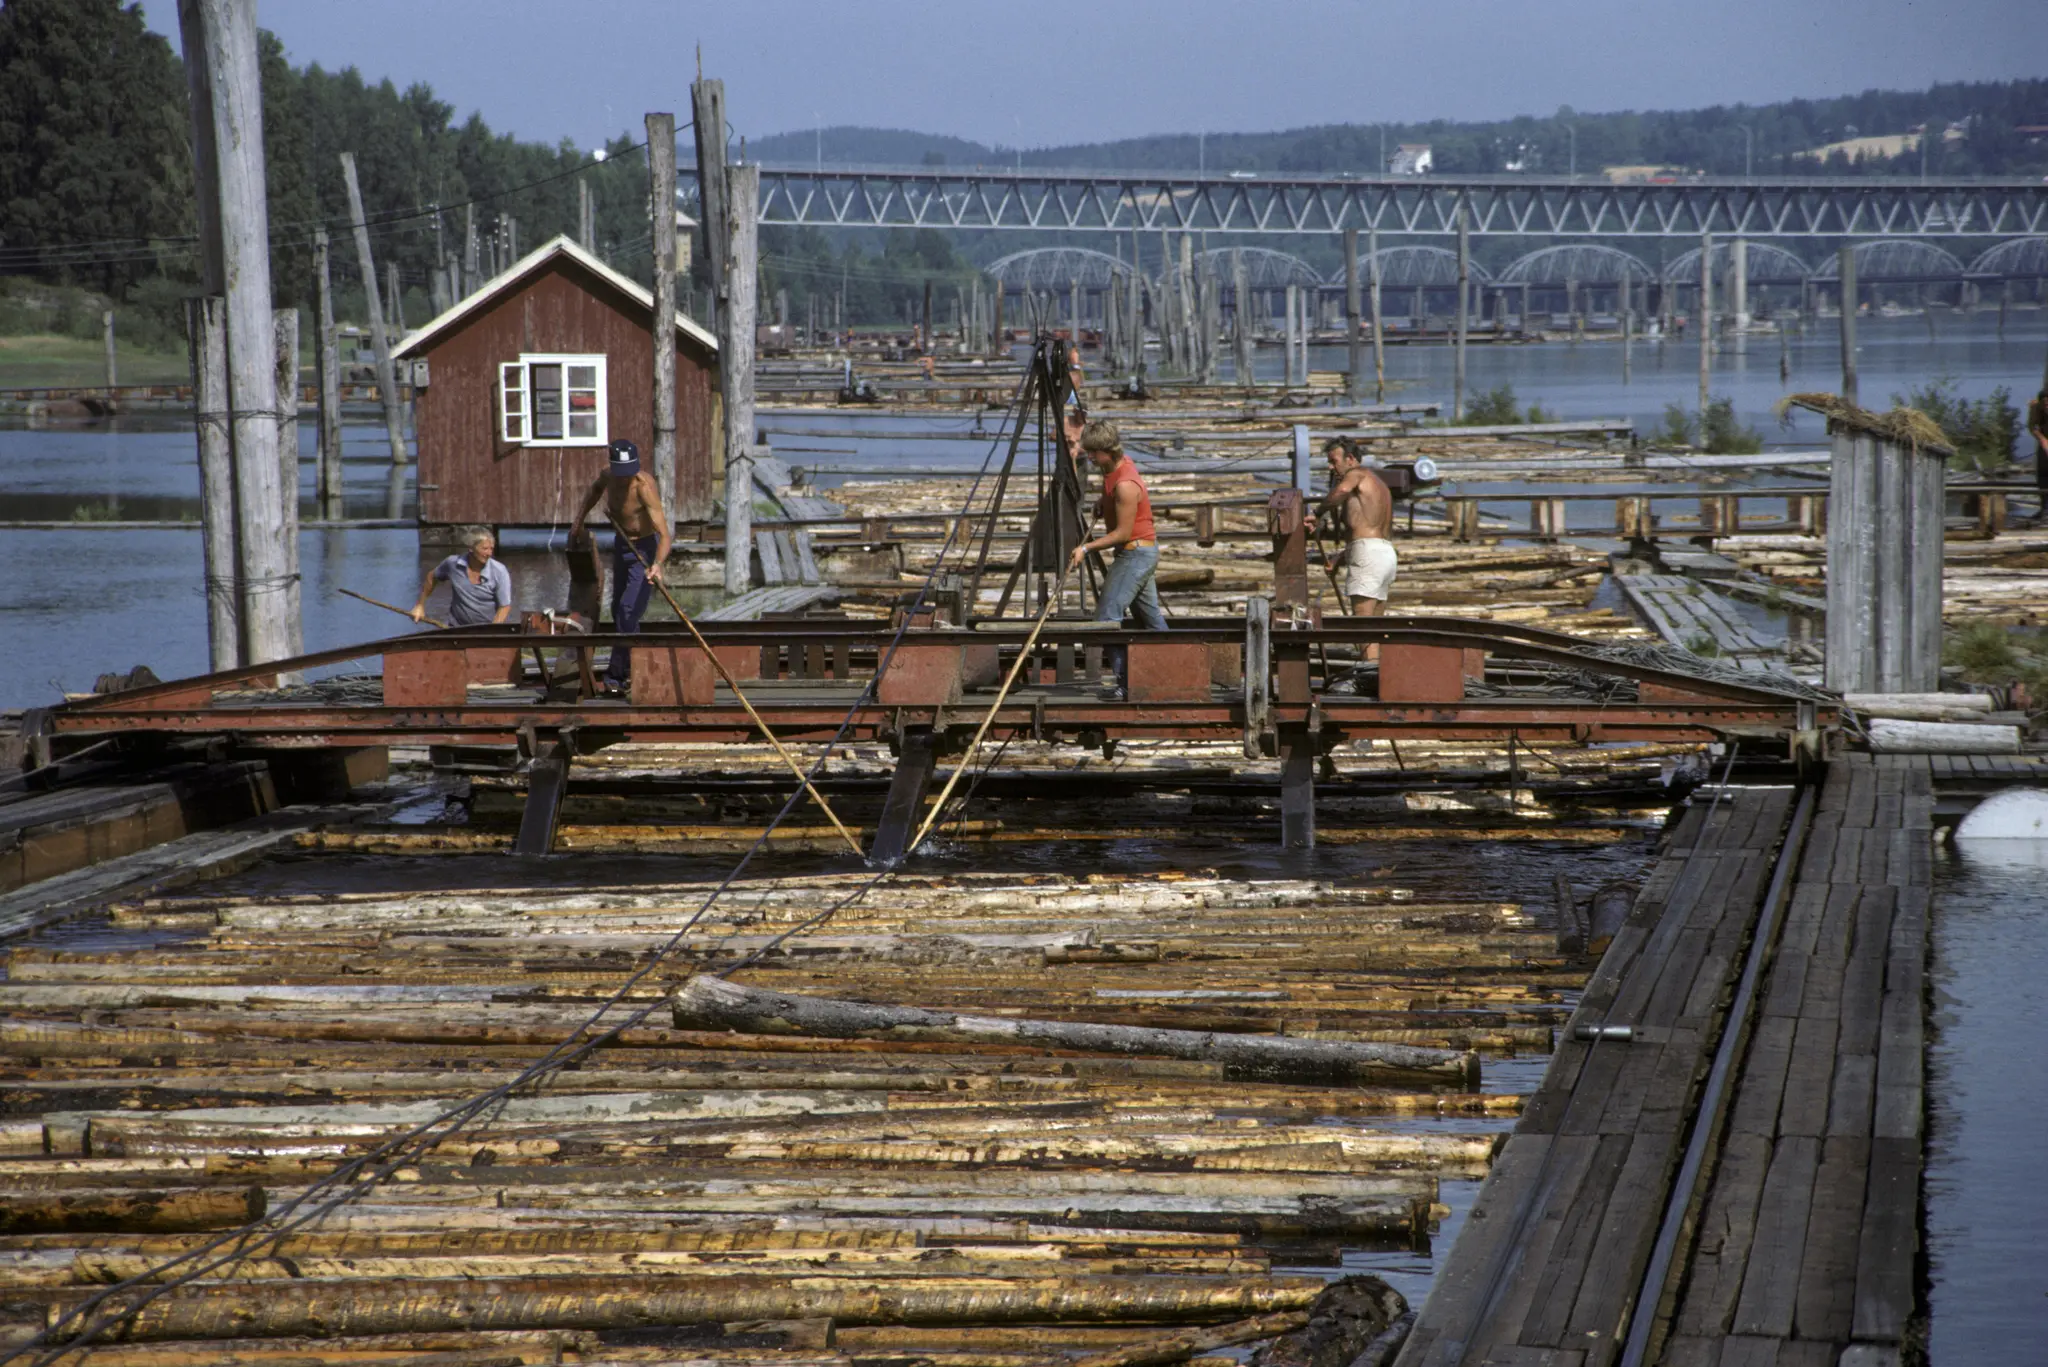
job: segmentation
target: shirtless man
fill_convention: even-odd
[[[574,521],[572,541],[586,536],[585,522],[593,509],[603,500],[614,531],[612,578],[612,610],[615,632],[636,634],[652,594],[652,585],[662,582],[662,569],[672,546],[672,529],[653,475],[641,469],[637,446],[628,439],[611,441],[607,471],[593,483]],[[615,646],[604,677],[607,693],[624,694],[630,681],[630,649]]]
[[[1354,615],[1375,616],[1382,614],[1396,573],[1397,557],[1391,540],[1392,500],[1386,484],[1360,461],[1355,446],[1346,438],[1333,438],[1325,447],[1332,487],[1317,506],[1319,511],[1334,514],[1341,510],[1348,543],[1344,589]],[[1313,513],[1306,520],[1307,531],[1313,535],[1317,520]]]

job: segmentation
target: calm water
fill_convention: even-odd
[[[1981,840],[1964,842],[1937,865],[1932,970],[1934,1013],[1929,1055],[1931,1092],[1926,1192],[1931,1290],[1931,1359],[1938,1367],[1958,1363],[2041,1361],[2048,1349],[2048,1192],[2037,1169],[2048,1153],[2040,1109],[2048,1088],[2041,994],[2048,972],[2048,841]]]

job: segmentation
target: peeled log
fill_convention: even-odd
[[[164,1294],[138,1310],[122,1337],[139,1340],[504,1330],[542,1328],[603,1330],[745,1320],[830,1318],[841,1323],[993,1323],[1194,1321],[1305,1308],[1324,1287],[1320,1277],[1225,1279],[1100,1277],[1034,1281],[931,1278],[928,1282],[862,1286],[845,1279],[648,1277],[539,1277],[431,1282],[407,1279],[267,1284],[253,1297],[248,1287],[232,1284],[191,1286]],[[47,1313],[53,1323],[68,1307],[54,1304]]]
[[[1481,1076],[1478,1055],[1406,1046],[1039,1020],[985,1017],[771,992],[703,975],[692,978],[677,995],[673,1016],[678,1029],[725,1029],[751,1033],[1025,1044],[1095,1053],[1159,1056],[1218,1063],[1230,1079],[1375,1085],[1419,1082],[1462,1090],[1477,1090]]]
[[[40,1192],[0,1192],[0,1233],[12,1234],[110,1231],[168,1233],[232,1228],[263,1218],[267,1205],[266,1193],[259,1187],[243,1188],[194,1188],[163,1190],[81,1189]]]
[[[1959,724],[1881,719],[1869,722],[1867,732],[1871,749],[1878,753],[1921,754],[2017,754],[2022,746],[2019,727],[2008,725]]]
[[[1309,1315],[1301,1310],[1256,1317],[1217,1327],[1185,1331],[1078,1359],[1071,1367],[1164,1367],[1215,1349],[1269,1338],[1302,1328],[1309,1323]]]

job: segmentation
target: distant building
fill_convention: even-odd
[[[652,453],[653,300],[649,289],[618,273],[565,237],[559,235],[407,338],[396,353],[416,387],[420,524],[549,527],[569,524],[586,488],[605,468],[607,442],[622,436],[636,441],[646,459]],[[710,510],[713,472],[721,468],[716,414],[718,357],[716,337],[679,312],[675,315],[677,384],[676,489],[678,511],[701,518]]]
[[[1433,169],[1433,152],[1430,144],[1403,143],[1398,145],[1389,160],[1387,169],[1391,175],[1426,175]]]

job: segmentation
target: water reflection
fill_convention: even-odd
[[[2048,1340],[2048,1191],[2031,1170],[2045,1156],[2039,1106],[2048,1092],[2048,1051],[2043,1051],[2039,996],[2048,974],[2048,898],[2041,872],[2048,867],[2048,840],[1959,840],[1937,867],[1932,961],[1933,1029],[1929,1047],[1930,1099],[1926,1193],[1932,1304],[1930,1356],[1934,1363],[2019,1361]]]

